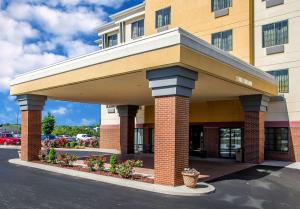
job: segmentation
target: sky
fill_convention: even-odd
[[[64,60],[98,50],[97,46],[94,41],[97,40],[97,34],[94,29],[109,21],[109,15],[141,3],[144,0],[41,0],[0,0],[0,103],[0,124],[5,123],[17,123],[20,119],[19,109],[14,97],[9,96],[9,82],[17,75]],[[100,123],[100,105],[84,104],[59,101],[50,101],[48,100],[44,109],[43,114],[50,112],[54,114],[58,125],[91,125]]]

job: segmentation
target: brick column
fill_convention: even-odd
[[[134,153],[134,139],[135,121],[136,113],[137,113],[139,106],[129,105],[119,105],[117,107],[120,118],[120,150],[121,154],[129,154]]]
[[[245,123],[244,124],[244,144],[243,142],[244,148],[244,161],[248,163],[262,163],[264,160],[265,135],[265,113],[267,110],[267,106],[269,101],[269,97],[262,95],[252,95],[246,96],[239,97],[244,110]]]
[[[20,106],[22,119],[22,123],[21,125],[22,129],[21,132],[22,136],[21,143],[21,160],[28,161],[37,160],[41,147],[41,112],[46,101],[46,97],[34,95],[22,95],[17,97],[17,100]]]
[[[152,90],[152,94],[155,98],[155,146],[154,159],[155,179],[155,183],[159,184],[175,186],[184,184],[183,183],[181,172],[189,166],[189,112],[190,98],[198,75],[196,72],[177,66],[147,72],[147,78],[149,81],[149,85]]]

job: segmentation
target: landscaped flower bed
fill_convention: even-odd
[[[74,155],[68,154],[61,152],[57,154],[53,148],[51,149],[41,151],[40,156],[39,154],[40,161],[34,161],[37,163],[70,169],[85,172],[91,173],[99,175],[109,176],[119,178],[124,178],[132,180],[139,181],[147,183],[154,183],[154,180],[155,179],[140,175],[134,173],[134,169],[137,167],[143,167],[143,162],[139,160],[128,160],[118,163],[116,155],[111,155],[109,159],[109,168],[106,168],[108,164],[106,156],[90,156],[84,159],[84,165],[73,165],[78,160],[78,156]]]
[[[68,141],[67,139],[63,138],[57,138],[59,139],[50,140],[46,140],[42,141],[42,147],[49,148],[67,148],[82,149],[86,147],[93,148],[99,148],[99,140],[95,139],[91,139],[74,141]]]

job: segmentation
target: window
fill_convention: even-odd
[[[232,0],[213,0],[211,1],[212,5],[212,11],[215,11],[227,8],[232,6]]]
[[[114,35],[109,35],[107,38],[108,47],[116,46],[118,43],[118,35],[116,34],[112,34]]]
[[[163,10],[156,11],[156,28],[159,28],[170,24],[171,22],[171,7],[167,7],[169,8],[161,9]]]
[[[144,151],[144,144],[143,140],[144,136],[143,137],[144,133],[142,128],[136,128],[135,130],[134,145],[134,149],[135,153],[140,153]]]
[[[285,70],[268,71],[268,73],[274,76],[277,81],[278,79],[279,85],[279,92],[282,93],[289,93],[289,73],[288,69],[283,69]]]
[[[263,48],[268,47],[285,44],[288,43],[288,20],[286,20],[284,21],[278,22],[266,25],[265,24],[262,28],[263,42]]]
[[[131,38],[134,39],[135,39],[139,37],[144,36],[144,20],[141,20],[137,21],[133,23],[132,22]]]
[[[241,149],[242,133],[242,132],[241,128],[221,128],[220,131],[219,151],[219,156],[223,158],[234,158],[236,157],[236,153],[238,149]]]
[[[228,30],[228,31],[221,32],[212,34],[212,45],[213,45],[225,51],[232,51],[232,30]]]
[[[265,147],[266,151],[275,151],[284,152],[288,152],[288,132],[288,128],[266,128],[265,131]]]

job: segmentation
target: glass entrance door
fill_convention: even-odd
[[[220,157],[225,158],[235,158],[236,156],[236,150],[241,148],[242,132],[240,128],[232,128],[234,129],[228,128],[223,128],[221,129],[220,130],[220,138],[219,153]]]
[[[204,150],[204,143],[203,132],[203,128],[202,126],[194,125],[192,126],[190,126],[190,141],[189,145],[190,155],[199,156]]]

